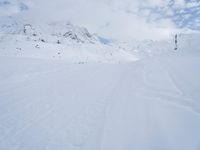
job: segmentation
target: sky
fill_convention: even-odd
[[[53,0],[0,0],[0,16],[9,16],[15,14],[17,14],[35,21],[43,22],[60,21],[69,21],[77,25],[86,27],[92,32],[99,34],[104,37],[116,39],[130,40],[133,39],[163,39],[168,38],[176,33],[183,32],[188,33],[200,30],[200,0]]]

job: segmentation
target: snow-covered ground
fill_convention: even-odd
[[[58,60],[24,57],[17,57],[6,55],[0,57],[0,149],[3,150],[103,150],[131,150],[135,149],[144,150],[158,150],[162,149],[173,150],[196,150],[200,149],[200,103],[199,99],[200,95],[200,55],[197,50],[192,53],[179,50],[177,51],[171,50],[171,53],[163,56],[150,57],[139,61],[119,64],[101,63],[77,64],[72,64],[67,60]]]
[[[86,28],[76,26],[70,23],[57,22],[46,24],[35,24],[11,17],[2,19],[0,23],[0,141],[0,150],[135,150],[200,150],[200,64],[199,34],[183,35],[178,35],[178,50],[174,50],[174,38],[163,41],[152,41],[154,40],[121,42],[114,40],[105,39],[95,34],[90,33]]]
[[[126,11],[127,18],[121,9],[127,3],[128,8],[133,9],[129,2],[119,1],[114,8],[109,0],[109,10],[100,3],[94,6],[92,2],[61,0],[55,2],[55,8],[50,5],[54,4],[47,0],[38,1],[20,0],[0,0],[0,150],[200,150],[200,52],[199,43],[200,35],[195,32],[188,31],[183,33],[193,33],[189,34],[178,34],[178,50],[174,50],[175,46],[174,34],[168,39],[156,41],[152,40],[141,41],[143,35],[146,38],[153,33],[163,35],[181,31],[177,30],[170,30],[173,23],[165,30],[156,25],[157,30],[149,33],[151,24],[142,32],[144,19],[135,18],[131,15],[132,11]],[[102,31],[117,27],[113,30],[121,34],[115,39],[106,38]],[[101,27],[88,28],[99,33],[93,33],[86,28],[79,25],[95,24],[96,20]],[[133,37],[138,37],[134,41],[127,33],[131,34],[137,30]],[[78,5],[82,5],[85,11],[79,9]],[[120,14],[115,10],[120,5]],[[116,39],[125,39],[129,41],[121,41]],[[170,1],[172,7],[175,1]],[[146,22],[153,22],[148,18]],[[131,24],[133,18],[136,22]],[[87,15],[81,15],[84,11]],[[68,23],[67,19],[73,21]],[[96,11],[97,7],[101,12]],[[176,14],[182,10],[177,10]]]

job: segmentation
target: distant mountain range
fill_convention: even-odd
[[[24,18],[19,15],[13,15],[7,16],[0,16],[0,55],[27,57],[65,59],[70,61],[68,62],[84,62],[84,63],[92,61],[99,62],[113,62],[134,61],[146,57],[158,55],[162,55],[164,53],[170,53],[174,51],[174,38],[172,35],[171,39],[162,41],[146,40],[141,41],[137,40],[124,41],[120,41],[108,39],[106,37],[102,37],[94,33],[91,33],[87,28],[78,26],[70,22],[64,21],[54,21],[46,23],[43,23],[31,21],[31,18]],[[197,46],[198,40],[200,36],[197,34],[193,35],[178,35],[178,50],[183,50],[192,48],[192,50],[197,50]],[[0,1],[0,7],[5,9],[10,7],[18,7],[20,11],[28,10],[28,6],[24,3],[20,1]],[[62,55],[60,50],[63,50]]]

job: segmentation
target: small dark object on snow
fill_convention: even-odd
[[[57,44],[61,44],[61,43],[58,39]]]
[[[17,50],[21,50],[21,48],[16,48]]]
[[[34,47],[36,48],[40,48],[38,44]]]
[[[45,42],[45,40],[43,39],[41,39],[41,42]]]

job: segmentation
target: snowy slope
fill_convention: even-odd
[[[68,22],[53,22],[45,24],[39,24],[30,23],[22,19],[16,18],[10,17],[12,18],[3,18],[5,19],[0,25],[0,55],[3,56],[21,57],[28,58],[55,59],[64,59],[70,63],[77,63],[100,62],[116,62],[114,63],[134,61],[138,59],[138,58],[129,52],[107,44],[102,43],[98,36],[99,35],[92,34],[85,28],[76,26]]]
[[[103,64],[71,65],[63,61],[56,61],[25,58],[17,58],[1,57],[0,70],[1,70],[0,79],[0,149],[13,150],[63,150],[84,150],[95,149],[108,150],[112,149],[121,150],[125,149],[129,150],[136,149],[146,150],[165,149],[175,150],[179,149],[184,150],[196,150],[200,148],[200,106],[199,99],[200,83],[199,79],[200,73],[200,55],[180,55],[175,53],[165,57],[148,59],[134,63],[124,64]]]
[[[110,41],[90,32],[85,28],[74,25],[68,22],[54,22],[46,23],[30,22],[31,15],[27,20],[18,16],[1,17],[0,28],[0,150],[135,150],[200,150],[200,104],[199,100],[200,94],[200,59],[199,34],[185,35],[178,35],[178,51],[174,50],[174,38],[164,41],[155,41],[151,40],[141,41],[134,40],[126,42]],[[11,1],[0,2],[0,9],[4,8],[4,13],[8,9],[8,15],[25,11],[30,8],[21,0]],[[21,8],[22,4],[26,6],[25,10]]]

